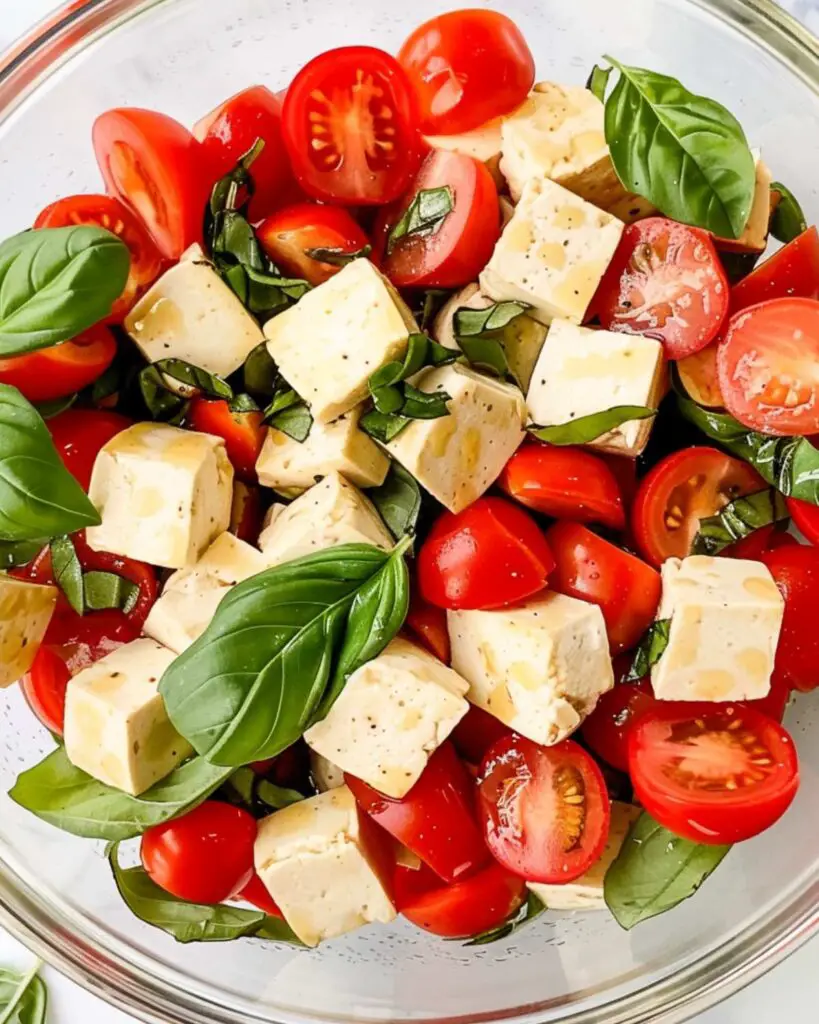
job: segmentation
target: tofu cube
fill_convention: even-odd
[[[304,737],[309,747],[348,773],[366,782],[380,792],[395,798],[403,797],[420,777],[430,756],[449,735],[469,708],[464,696],[469,686],[460,676],[424,650],[403,639],[395,639],[375,658],[353,673],[327,717],[310,728]]]
[[[254,853],[256,871],[287,922],[302,942],[312,947],[324,940],[345,934],[372,922],[390,923],[396,916],[387,879],[390,862],[372,823],[359,811],[352,793],[346,785],[280,809],[260,822]]]
[[[94,465],[89,494],[102,519],[101,525],[86,529],[88,544],[95,550],[106,551],[169,568],[179,568],[196,562],[213,540],[229,526],[232,500],[233,470],[221,438],[162,424],[142,422],[122,431],[102,447]]]
[[[489,171],[499,188],[504,186],[504,177],[500,169],[502,146],[502,130],[503,118],[496,118],[472,130],[454,135],[425,136],[425,142],[434,149],[463,154],[483,163]]]
[[[726,251],[763,253],[767,245],[770,219],[779,200],[779,194],[771,191],[773,176],[769,168],[761,158],[760,150],[753,151],[755,162],[755,190],[751,209],[747,223],[739,239],[715,238],[718,249]]]
[[[341,769],[326,758],[311,750],[309,752],[310,770],[310,775],[315,788],[321,793],[336,789],[344,785],[344,773]]]
[[[194,245],[184,253],[179,263],[167,270],[134,306],[124,321],[124,327],[150,363],[166,358],[182,359],[211,373],[226,377],[242,366],[250,352],[264,340],[262,330],[232,290],[221,278],[198,245]]]
[[[368,396],[368,378],[383,365],[404,356],[409,335],[419,329],[411,312],[391,284],[367,258],[350,262],[340,272],[305,295],[293,306],[268,321],[264,328],[269,352],[286,380],[310,406],[313,417],[319,424],[327,424],[352,409]]]
[[[481,290],[495,300],[517,300],[531,304],[533,317],[548,325],[553,319],[561,317],[579,323],[583,320],[590,302],[615,252],[624,228],[622,221],[599,209],[547,178],[528,180],[511,220],[504,229],[489,262],[480,275]]]
[[[486,611],[468,610],[447,612],[453,668],[471,684],[466,698],[517,732],[541,745],[553,745],[572,734],[594,709],[600,696],[612,688],[614,680],[604,619],[598,606],[559,594],[546,591],[515,607]]]
[[[67,689],[64,735],[66,754],[74,765],[101,782],[135,796],[139,795],[168,774],[192,753],[192,748],[176,731],[168,718],[163,700],[158,691],[159,680],[175,658],[174,653],[151,639],[141,638],[118,648],[72,678]]]
[[[260,483],[292,496],[302,493],[331,472],[339,472],[359,487],[378,486],[383,483],[389,468],[389,459],[372,439],[357,427],[362,410],[355,409],[329,424],[313,423],[310,433],[304,442],[298,442],[274,428],[268,430],[256,467]]]
[[[324,549],[347,543],[371,544],[385,551],[393,547],[394,541],[375,508],[366,496],[335,471],[285,507],[281,506],[259,538],[259,547],[268,565],[281,564]]]
[[[582,328],[566,320],[554,320],[551,326],[533,373],[527,397],[527,407],[531,421],[538,426],[549,426],[563,423],[618,406],[631,405],[656,408],[665,391],[666,380],[662,343],[648,337]],[[629,420],[590,443],[591,447],[623,455],[637,456],[645,449],[654,420]]]
[[[19,580],[0,572],[0,689],[10,686],[29,670],[48,626],[55,606],[58,591],[55,586]]]
[[[612,800],[610,830],[605,848],[600,858],[581,876],[573,882],[564,884],[527,883],[527,888],[537,896],[549,910],[561,911],[580,910],[606,910],[604,895],[604,881],[607,871],[618,855],[632,826],[641,813],[641,808]]]
[[[412,474],[423,487],[452,512],[459,512],[480,497],[499,476],[505,464],[524,438],[526,414],[524,399],[518,389],[455,364],[423,372],[416,385],[424,392],[443,390],[450,396],[448,416],[427,420],[412,420],[386,447],[387,451]]]
[[[195,564],[178,570],[169,577],[159,598],[153,606],[144,624],[144,633],[179,655],[201,636],[211,621],[221,600],[234,585],[264,570],[268,564],[260,551],[226,531],[220,534]]]
[[[657,619],[671,619],[668,646],[652,670],[652,684],[655,696],[661,700],[704,701],[737,701],[762,698],[768,694],[784,609],[784,602],[767,567],[756,561],[703,556],[691,556],[682,560],[669,558],[662,567],[662,596]]]

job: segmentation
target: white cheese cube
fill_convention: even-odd
[[[260,821],[254,854],[256,871],[292,929],[305,945],[314,946],[324,940],[345,934],[372,922],[390,923],[396,916],[387,879],[388,866],[373,824],[359,811],[352,793],[346,785],[291,805]]]
[[[604,619],[598,606],[556,593],[544,592],[515,607],[488,611],[465,610],[447,612],[453,668],[469,682],[468,700],[491,714],[517,732],[542,745],[552,745],[569,736],[595,708],[599,697],[613,687],[614,679]]]
[[[269,320],[265,326],[268,350],[286,380],[310,406],[313,417],[318,423],[328,423],[353,408],[368,396],[368,378],[383,365],[404,356],[409,335],[418,329],[411,312],[391,284],[368,259],[359,259],[350,263],[337,274],[302,297],[294,306]]]
[[[168,718],[163,700],[158,691],[159,680],[175,658],[174,653],[150,639],[142,638],[118,648],[69,680],[66,700],[64,737],[66,754],[74,765],[105,784],[137,796],[168,774],[191,754],[192,748],[176,731]]]
[[[229,527],[232,501],[233,470],[221,438],[162,424],[141,422],[121,432],[103,446],[94,464],[89,494],[102,519],[101,525],[87,528],[86,537],[91,547],[170,568],[178,568],[195,562],[215,538]]]
[[[505,464],[523,440],[526,415],[525,404],[519,389],[453,364],[424,372],[415,386],[426,392],[442,390],[450,395],[449,415],[435,419],[411,421],[386,447],[389,453],[411,473],[423,487],[452,512],[459,512],[480,497],[499,476]]]
[[[504,229],[489,262],[480,275],[481,290],[495,300],[516,300],[528,303],[533,307],[531,314],[546,325],[559,316],[580,323],[615,252],[624,228],[623,222],[590,204],[549,179],[529,179],[513,217]]]
[[[35,583],[14,578],[0,572],[0,688],[10,686],[29,670],[51,619],[58,593],[55,586]]]
[[[600,858],[581,876],[573,882],[564,884],[527,883],[527,888],[537,896],[549,910],[561,911],[606,909],[604,894],[604,881],[607,871],[618,855],[629,831],[641,812],[640,807],[613,801],[611,805],[611,823],[606,847]]]
[[[473,130],[455,135],[446,135],[426,136],[425,140],[432,148],[462,154],[484,163],[499,187],[504,186],[504,178],[500,170],[500,165],[502,146],[502,128],[503,118],[495,118]]]
[[[202,635],[212,619],[221,600],[234,585],[264,570],[267,566],[266,560],[258,550],[226,531],[219,535],[196,563],[173,573],[166,582],[161,595],[152,608],[144,624],[144,633],[177,654],[181,653]]]
[[[199,246],[195,245],[185,252],[179,263],[167,270],[135,305],[125,319],[124,326],[150,363],[167,358],[178,358],[224,378],[241,367],[251,351],[264,340],[261,328],[209,262]]]
[[[356,543],[371,544],[385,551],[393,547],[394,541],[375,508],[366,496],[335,471],[285,507],[281,506],[259,538],[259,546],[268,565],[277,565],[339,544]]]
[[[751,209],[746,226],[738,239],[717,238],[716,243],[719,250],[742,252],[762,252],[767,247],[770,220],[774,207],[775,198],[771,190],[773,175],[761,157],[760,150],[754,150],[755,166],[755,191]]]
[[[464,696],[468,688],[466,681],[427,652],[404,639],[394,639],[380,655],[352,674],[341,694],[325,719],[310,728],[304,736],[308,746],[350,774],[361,779],[386,795],[398,798],[404,796],[419,778],[430,756],[449,735],[469,708]]]
[[[293,496],[306,490],[331,472],[339,472],[359,487],[379,486],[385,480],[389,467],[389,460],[374,441],[358,427],[361,410],[355,409],[329,424],[313,423],[309,436],[301,443],[273,428],[268,430],[256,467],[260,483]]]
[[[582,328],[566,320],[554,320],[551,326],[533,373],[527,397],[527,407],[531,421],[540,427],[561,424],[618,406],[629,405],[656,408],[664,392],[666,380],[662,343],[648,337]],[[637,456],[642,452],[649,438],[653,419],[628,421],[591,442],[590,446],[622,455]]]
[[[337,765],[310,749],[309,754],[311,779],[317,790],[321,793],[336,789],[344,785],[344,772]]]
[[[668,646],[652,670],[651,678],[655,696],[662,700],[701,701],[736,701],[761,698],[768,694],[784,608],[784,602],[767,567],[760,562],[726,558],[691,556],[682,560],[669,558],[662,567],[662,597],[657,618],[671,620]]]

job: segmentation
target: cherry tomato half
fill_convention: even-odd
[[[613,767],[628,773],[628,736],[635,721],[657,703],[648,683],[621,683],[602,695],[599,699],[594,711],[586,719],[581,728],[583,738],[593,753]]]
[[[255,467],[268,429],[263,424],[263,413],[259,411],[245,412],[232,412],[227,400],[214,400],[198,397],[192,400],[188,413],[188,424],[194,430],[224,438],[226,451],[237,475],[241,480],[253,482],[257,479]]]
[[[132,420],[115,412],[70,408],[46,421],[54,445],[63,462],[84,490],[88,490],[94,464],[101,448],[116,435],[132,425]]]
[[[779,819],[791,803],[798,789],[799,777],[796,750],[788,733],[776,722],[753,709],[733,704],[696,703],[676,703],[672,708],[659,705],[639,718],[629,736],[629,767],[636,795],[649,814],[675,834],[696,842],[718,844],[738,842],[759,834]]]
[[[444,513],[434,525],[418,556],[418,578],[421,595],[428,601],[442,608],[490,609],[521,601],[544,588],[554,565],[554,559],[541,531],[531,518],[521,509],[504,499],[483,497],[458,514]]]
[[[409,80],[398,62],[386,52],[369,46],[351,46],[328,51],[311,60],[296,76],[287,91],[283,106],[284,138],[296,178],[306,193],[315,198],[346,205],[377,205],[395,200],[404,192],[421,159],[423,148],[418,126],[416,103]]]
[[[304,202],[288,206],[265,219],[257,230],[259,241],[267,254],[286,275],[307,279],[312,285],[319,285],[342,270],[343,260],[332,263],[319,259],[319,250],[329,250],[336,256],[362,252],[369,244],[368,237],[346,209],[308,202]]]
[[[280,909],[270,895],[262,880],[254,870],[249,882],[239,891],[236,897],[250,903],[267,914],[283,920],[283,915]]]
[[[763,553],[760,559],[769,569],[785,601],[784,617],[776,652],[774,678],[784,681],[789,688],[809,692],[819,687],[819,631],[816,627],[816,610],[819,599],[819,549],[799,545],[782,547]]]
[[[763,553],[785,546],[799,546],[797,539],[777,524],[769,524],[754,531],[750,534],[728,546],[721,552],[721,556],[749,560],[760,560]]]
[[[93,382],[111,365],[117,350],[115,337],[107,327],[98,325],[78,335],[75,339],[27,354],[0,360],[0,383],[17,387],[30,402],[42,402],[69,396]]]
[[[802,500],[791,498],[786,498],[786,504],[793,523],[802,533],[811,545],[819,546],[819,506]]]
[[[728,312],[729,284],[708,232],[654,216],[627,226],[617,250],[592,303],[604,328],[617,332],[646,335],[662,341],[668,359],[680,359],[704,348],[717,334]]]
[[[416,590],[412,595],[409,609],[405,624],[409,628],[428,650],[446,664],[450,662],[451,655],[446,613],[442,608],[435,606],[424,600]]]
[[[731,314],[771,299],[789,297],[819,299],[819,234],[816,227],[811,227],[757,266],[753,271],[732,289],[730,303]]]

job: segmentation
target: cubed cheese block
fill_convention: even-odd
[[[144,633],[178,654],[188,648],[206,629],[223,597],[235,584],[261,572],[268,566],[266,560],[257,549],[225,531],[216,539],[194,565],[179,570],[171,575],[164,586],[162,595],[153,606],[144,625]]]
[[[356,543],[371,544],[383,550],[391,550],[394,541],[375,508],[364,494],[335,471],[285,507],[281,506],[259,538],[259,546],[268,565],[277,565],[339,544]]]
[[[484,163],[499,187],[504,186],[504,178],[500,170],[502,143],[501,127],[503,122],[503,118],[496,118],[472,130],[455,135],[426,136],[426,141],[432,148],[466,155]]]
[[[232,501],[233,471],[222,438],[162,424],[141,422],[121,432],[102,447],[94,465],[89,494],[102,519],[101,525],[87,528],[86,537],[91,547],[170,568],[178,568],[195,562],[215,538],[229,527]]]
[[[480,276],[481,291],[495,300],[518,300],[532,305],[532,315],[546,325],[559,316],[579,323],[583,320],[590,302],[615,252],[624,228],[623,222],[580,198],[550,179],[529,179],[512,218],[503,231],[490,260]]]
[[[191,754],[192,748],[176,731],[169,720],[158,686],[160,679],[175,657],[174,653],[151,639],[141,638],[118,648],[72,678],[67,687],[64,735],[66,754],[74,765],[105,784],[137,796],[168,774]]]
[[[613,801],[611,805],[611,822],[608,838],[603,854],[584,874],[572,882],[563,884],[527,883],[527,887],[543,902],[547,909],[557,911],[606,909],[604,894],[604,881],[607,871],[618,855],[629,831],[641,812],[636,806]]]
[[[300,443],[282,432],[272,428],[268,430],[256,467],[260,483],[292,496],[301,493],[332,472],[339,472],[359,487],[379,486],[385,479],[389,466],[389,459],[372,439],[358,428],[361,410],[355,409],[329,424],[314,423],[306,440]]]
[[[668,559],[662,567],[662,596],[657,619],[671,619],[668,645],[652,671],[652,685],[657,699],[691,701],[734,701],[762,698],[768,694],[784,608],[784,602],[767,567],[760,562],[702,556],[691,556],[682,560]]]
[[[664,393],[666,382],[662,343],[648,337],[582,328],[566,320],[554,320],[533,372],[527,396],[527,407],[531,421],[540,427],[561,424],[618,406],[628,405],[656,408]],[[653,419],[628,421],[590,442],[591,446],[605,451],[632,456],[640,454],[648,441]]]
[[[420,376],[417,385],[424,392],[443,390],[450,396],[449,415],[435,419],[413,420],[386,446],[389,453],[411,473],[423,487],[452,512],[459,512],[480,497],[499,476],[505,464],[524,438],[526,414],[524,398],[516,388],[455,364],[428,371]]]
[[[353,408],[368,396],[368,378],[383,365],[404,355],[409,335],[418,329],[411,312],[388,280],[365,258],[350,263],[337,274],[302,297],[294,306],[269,320],[265,326],[268,349],[285,379],[309,403],[314,420],[326,424]]]
[[[16,579],[0,572],[0,688],[7,687],[16,681],[29,670],[48,626],[57,598],[57,590],[55,586],[30,582]]]
[[[761,158],[759,150],[755,150],[755,190],[751,210],[745,228],[738,239],[719,238],[715,239],[717,246],[720,250],[742,252],[763,252],[767,245],[770,219],[778,200],[778,193],[772,193],[771,187],[773,176],[769,168]]]
[[[242,366],[251,351],[264,340],[261,328],[206,258],[200,246],[196,245],[188,249],[179,262],[165,273],[134,306],[125,319],[125,328],[150,362],[168,358],[182,359],[214,374],[227,376]]]
[[[613,687],[614,679],[604,619],[598,606],[556,593],[544,592],[515,607],[488,611],[451,611],[447,613],[453,668],[471,684],[467,698],[516,731],[541,745],[552,745],[569,736],[595,708],[598,698]]]
[[[353,673],[326,718],[309,729],[304,736],[308,746],[347,772],[389,796],[399,798],[408,792],[420,776],[430,757],[469,709],[464,697],[469,685],[459,675],[422,649],[404,639],[395,639],[375,658]]]
[[[344,786],[344,772],[329,760],[310,749],[309,754],[311,778],[316,789],[321,793]]]
[[[358,809],[352,793],[346,785],[336,788],[278,811],[261,821],[255,846],[256,871],[293,931],[307,946],[315,946],[323,940],[342,935],[372,922],[390,923],[396,916],[387,878],[388,864],[373,825]]]
[[[546,328],[535,319],[524,313],[512,320],[503,330],[492,335],[503,345],[510,372],[524,391],[528,388],[534,366],[546,337]],[[481,293],[478,284],[471,284],[456,292],[442,307],[433,324],[433,336],[443,346],[453,349],[460,349],[454,331],[454,320],[456,312],[462,308],[484,310],[494,305],[494,301]]]

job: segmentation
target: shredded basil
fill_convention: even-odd
[[[623,682],[632,682],[645,678],[649,673],[652,667],[659,661],[669,642],[671,623],[671,619],[662,619],[654,622],[645,633],[634,652],[631,666]]]
[[[304,250],[305,255],[316,261],[334,266],[343,267],[357,259],[369,257],[373,247],[368,244],[357,251],[348,251],[341,248],[329,248],[325,247],[309,248]]]
[[[770,222],[770,233],[779,241],[787,244],[808,229],[807,221],[800,205],[791,191],[781,183],[776,182],[771,185],[771,192],[779,194],[779,199]]]
[[[620,406],[574,419],[562,424],[541,427],[532,425],[527,428],[536,438],[557,446],[589,444],[625,423],[634,420],[643,420],[656,416],[658,410],[639,406]]]
[[[52,567],[55,582],[63,592],[70,605],[78,615],[84,615],[85,608],[82,568],[73,543],[70,537],[62,536],[52,540],[50,546]]]
[[[730,545],[748,536],[760,528],[788,518],[788,510],[783,496],[773,488],[766,489],[735,499],[714,515],[700,520],[698,530],[692,542],[690,554],[715,556]]]
[[[387,243],[387,254],[390,255],[400,240],[409,237],[427,237],[439,231],[445,219],[454,209],[454,199],[452,190],[449,184],[431,189],[422,189],[414,197],[401,217],[389,233]]]

